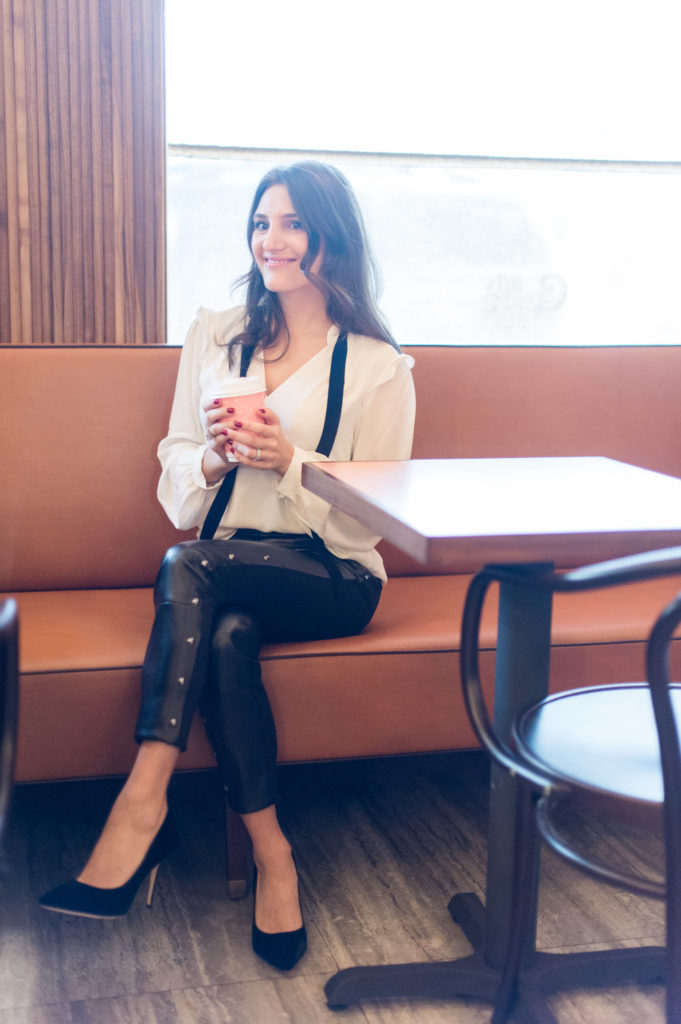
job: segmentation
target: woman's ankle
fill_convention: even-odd
[[[78,878],[80,882],[105,888],[115,887],[123,883],[141,862],[164,820],[168,808],[159,807],[158,800],[152,804],[130,801],[120,793],[113,806],[100,836]]]
[[[149,794],[132,791],[124,787],[114,803],[107,823],[119,827],[127,827],[138,833],[145,833],[158,830],[167,814],[168,809],[167,794]]]
[[[292,854],[291,846],[278,821],[275,805],[270,805],[262,810],[242,814],[242,819],[251,839],[252,845],[254,862],[259,869],[264,870],[269,866],[291,864]]]

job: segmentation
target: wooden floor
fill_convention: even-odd
[[[368,1002],[339,1011],[326,1009],[322,985],[336,969],[359,964],[451,959],[471,950],[447,912],[447,902],[454,891],[483,891],[485,867],[485,806],[487,771],[483,756],[475,753],[337,765],[295,767],[282,770],[282,818],[296,845],[310,950],[293,973],[284,976],[257,959],[249,948],[251,900],[229,901],[224,884],[221,793],[214,773],[179,776],[172,782],[172,802],[184,837],[180,849],[161,867],[153,908],[147,909],[140,894],[128,917],[109,923],[41,912],[35,898],[52,885],[78,872],[117,788],[112,780],[19,787],[15,794],[9,838],[10,865],[1,892],[0,1024],[359,1024],[479,1024],[490,1020],[490,1006],[479,1002]],[[543,866],[539,944],[550,950],[662,942],[662,906],[618,891],[604,889],[545,854]],[[559,996],[553,1008],[562,1024],[654,1024],[664,1019],[661,987],[631,988],[614,991],[586,991]],[[649,840],[633,835],[624,852],[630,862],[649,861],[660,853]],[[608,853],[612,836],[603,828],[585,837]]]

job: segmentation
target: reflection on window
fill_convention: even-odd
[[[678,285],[681,275],[681,166],[433,157],[366,156],[347,154],[319,155],[340,167],[352,182],[362,206],[384,282],[381,304],[401,344],[554,345],[681,344]],[[256,183],[270,166],[300,158],[300,154],[271,151],[250,151],[171,145],[168,166],[169,342],[181,343],[198,304],[220,309],[240,301],[231,284],[249,265],[244,223]]]

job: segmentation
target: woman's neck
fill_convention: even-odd
[[[265,377],[268,394],[272,392],[303,365],[325,348],[330,324],[322,297],[318,292],[320,302],[312,302],[295,293],[280,297],[281,307],[285,318],[287,334],[278,338],[274,345],[268,348],[263,355],[265,366]]]
[[[295,344],[296,339],[311,339],[315,337],[325,340],[332,322],[327,317],[325,300],[321,294],[314,288],[314,295],[302,290],[279,297],[290,341]]]

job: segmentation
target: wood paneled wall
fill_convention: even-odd
[[[55,343],[137,344],[165,342],[165,166],[163,0],[0,0],[0,344]]]

